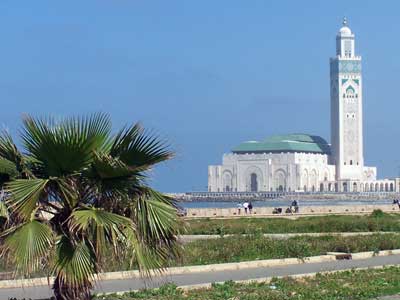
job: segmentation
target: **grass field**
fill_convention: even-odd
[[[297,233],[320,232],[365,232],[388,231],[400,231],[400,214],[387,214],[380,211],[376,211],[370,215],[360,216],[340,216],[334,215],[328,216],[302,217],[297,219],[275,218],[251,218],[223,219],[195,219],[187,221],[188,229],[187,234],[243,234],[266,233]]]
[[[191,242],[185,245],[180,260],[171,260],[169,266],[180,266],[199,265],[246,261],[267,259],[288,258],[302,258],[310,256],[323,255],[327,252],[358,252],[400,249],[400,236],[397,234],[375,234],[368,236],[358,236],[346,237],[334,236],[312,237],[296,237],[284,240],[279,240],[267,238],[261,235],[253,235],[245,236],[239,235],[220,238],[206,241],[202,240]],[[118,271],[136,269],[136,265],[130,265],[130,260],[131,256],[127,253],[126,257],[118,260],[111,260],[107,262],[107,268],[103,271]],[[4,266],[0,264],[0,271],[13,271],[13,265]],[[42,276],[47,275],[45,270],[35,275]]]
[[[200,240],[185,244],[181,259],[177,261],[171,261],[169,266],[177,266],[200,265],[219,263],[237,262],[254,260],[284,258],[301,258],[309,256],[322,255],[328,252],[354,252],[373,251],[397,249],[400,248],[400,236],[393,234],[382,235],[376,234],[369,236],[341,237],[326,236],[322,237],[297,237],[284,240],[277,240],[266,238],[260,235],[248,236],[233,236],[212,240]],[[126,260],[109,262],[108,271],[126,270],[131,268]]]
[[[98,297],[97,299],[114,300],[120,299],[127,300],[135,299],[164,300],[220,300],[224,299],[237,300],[262,300],[266,299],[273,300],[366,300],[374,299],[379,296],[392,295],[400,292],[400,267],[389,267],[391,268],[366,270],[360,271],[349,271],[317,276],[313,278],[297,279],[276,279],[269,283],[238,284],[231,282],[215,285],[210,289],[204,289],[185,292],[170,284],[156,290],[147,290],[136,292],[127,293],[122,296],[111,295]]]
[[[400,240],[399,235],[390,234],[386,235],[377,235],[367,236],[341,237],[325,236],[327,237],[297,237],[284,240],[275,240],[259,236],[235,236],[212,240],[205,242],[201,240],[190,243],[186,245],[182,258],[179,262],[172,262],[173,265],[196,265],[246,261],[253,260],[283,258],[293,257],[298,258],[326,254],[326,252],[356,252],[371,251],[388,250],[400,248]]]

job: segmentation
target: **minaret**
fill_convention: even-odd
[[[332,146],[331,163],[336,166],[336,180],[362,180],[364,162],[363,153],[362,90],[361,57],[355,55],[355,42],[354,35],[348,26],[346,18],[344,18],[343,25],[339,31],[336,38],[336,57],[330,59],[331,110],[331,142]]]

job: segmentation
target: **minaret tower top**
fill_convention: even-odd
[[[348,26],[348,22],[346,17],[343,18],[342,26],[339,31],[336,38],[336,55],[340,57],[341,58],[353,58],[355,55],[355,50],[354,35],[351,30]]]

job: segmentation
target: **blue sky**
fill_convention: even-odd
[[[242,141],[262,139],[272,134],[302,132],[320,135],[329,140],[329,58],[335,54],[335,37],[344,15],[348,17],[350,27],[356,35],[356,52],[363,56],[364,94],[364,143],[366,164],[378,166],[378,177],[399,175],[400,162],[399,151],[400,146],[398,116],[400,105],[398,93],[400,68],[400,1],[394,1],[197,1],[125,1],[121,0],[73,1],[21,1],[1,0],[0,5],[0,125],[15,134],[20,126],[22,114],[63,116],[101,111],[110,113],[116,128],[138,120],[170,141],[177,154],[175,159],[154,170],[152,185],[166,192],[206,189],[207,181],[207,165],[220,163],[221,155]]]

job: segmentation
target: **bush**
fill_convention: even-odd
[[[381,209],[377,209],[375,210],[371,213],[371,217],[377,218],[381,218],[386,216],[386,215]]]

